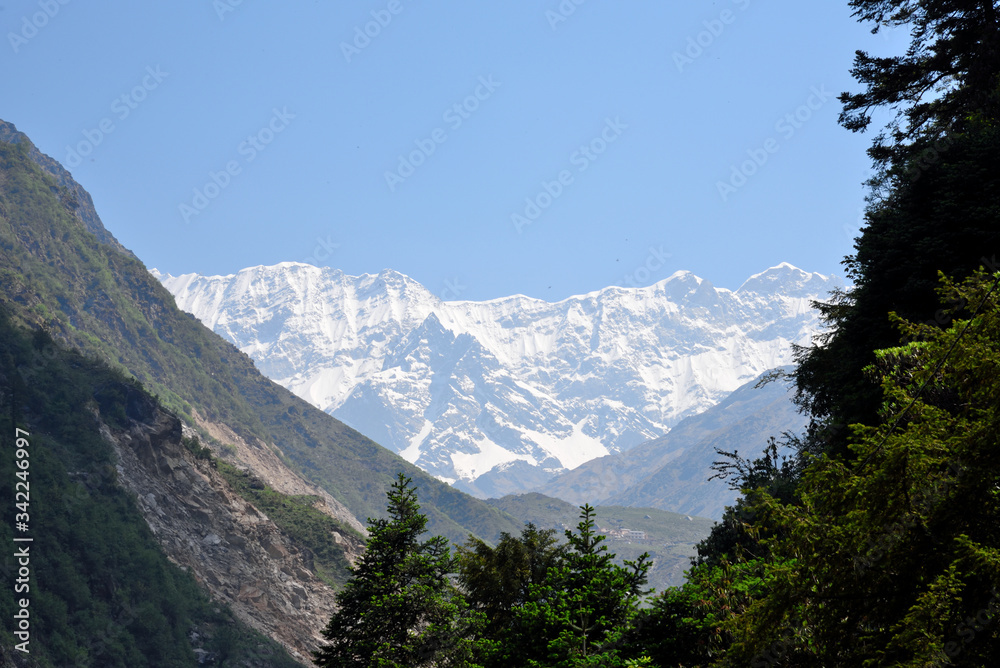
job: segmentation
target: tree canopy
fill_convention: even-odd
[[[875,137],[870,153],[878,170],[872,180],[865,225],[855,243],[856,252],[843,262],[854,286],[819,307],[831,329],[817,345],[799,349],[796,376],[799,402],[814,420],[809,448],[844,454],[848,425],[857,422],[874,423],[881,390],[863,371],[874,361],[873,351],[893,345],[897,333],[887,317],[892,311],[907,319],[944,325],[934,292],[939,271],[960,280],[982,265],[995,266],[1000,243],[1000,54],[999,3],[988,0],[850,0],[856,18],[874,24],[873,31],[896,27],[910,30],[911,44],[903,56],[879,57],[858,50],[852,73],[865,89],[843,95],[842,125],[859,132],[869,128],[873,110],[884,109],[896,112],[886,128]]]
[[[464,600],[449,579],[453,564],[448,541],[439,535],[420,542],[428,520],[421,512],[411,480],[400,473],[388,494],[388,519],[369,519],[369,536],[365,553],[352,571],[352,576],[337,597],[339,607],[322,633],[327,643],[314,655],[318,666],[343,668],[352,667],[409,668],[428,665],[463,665],[471,640],[475,638],[475,618],[467,616]]]
[[[844,104],[840,120],[845,127],[854,131],[867,129],[872,122],[872,109],[888,108],[896,113],[868,152],[876,163],[886,166],[908,162],[911,156],[938,141],[951,132],[965,132],[975,119],[996,119],[1000,113],[997,73],[1000,69],[1000,3],[988,0],[849,0],[857,20],[873,24],[873,32],[889,28],[904,28],[910,31],[911,41],[905,55],[886,57],[874,56],[863,50],[857,50],[852,75],[867,88],[859,93],[843,93],[840,99]]]
[[[970,318],[954,320],[947,329],[920,323],[899,322],[905,344],[879,351],[871,372],[880,376],[885,395],[880,425],[854,427],[850,446],[856,457],[850,462],[822,456],[807,468],[800,486],[801,504],[783,504],[764,492],[753,495],[753,504],[769,529],[765,576],[770,582],[768,594],[753,602],[731,628],[735,641],[724,664],[745,665],[780,640],[787,642],[784,665],[985,665],[1000,652],[1000,628],[993,623],[1000,606],[1000,448],[1000,301],[997,289],[1000,278],[979,273],[960,286],[946,280],[941,291],[945,300],[970,304]]]

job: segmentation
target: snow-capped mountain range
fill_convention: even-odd
[[[683,271],[643,288],[611,287],[552,303],[519,295],[490,301],[442,301],[419,283],[393,270],[359,276],[300,263],[251,267],[229,276],[153,274],[173,293],[178,304],[249,355],[265,375],[436,476],[483,497],[500,488],[533,488],[556,474],[603,455],[624,450],[666,434],[679,420],[713,406],[741,385],[766,370],[791,362],[791,343],[807,344],[819,328],[818,316],[809,304],[840,284],[836,279],[782,264],[750,277],[737,291],[715,288],[708,281]]]

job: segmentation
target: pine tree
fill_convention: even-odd
[[[886,399],[879,426],[856,426],[850,445],[856,457],[851,461],[823,457],[808,467],[800,487],[801,504],[783,504],[763,493],[755,496],[756,510],[775,527],[769,540],[768,591],[729,627],[737,637],[723,665],[855,666],[860,665],[992,665],[1000,652],[1000,450],[1000,277],[978,274],[959,287],[947,281],[941,293],[946,301],[968,304],[969,319],[957,319],[946,329],[920,323],[903,323],[904,344],[878,352],[871,371],[881,377]]]
[[[993,269],[1000,246],[1000,3],[990,0],[850,0],[858,20],[874,23],[876,29],[909,28],[912,42],[904,56],[882,58],[858,51],[852,73],[865,89],[857,93],[843,93],[842,125],[856,132],[869,128],[874,110],[895,111],[895,116],[875,138],[869,152],[877,170],[872,180],[865,226],[855,244],[856,253],[844,260],[854,287],[820,308],[830,328],[819,345],[799,350],[796,377],[799,403],[814,419],[806,450],[843,455],[851,423],[875,424],[882,391],[863,371],[875,361],[872,351],[893,345],[897,335],[887,315],[892,311],[909,320],[947,325],[935,298],[938,271],[960,280],[982,266]]]
[[[544,584],[550,570],[561,564],[566,551],[564,546],[558,545],[554,529],[539,530],[533,523],[528,523],[518,538],[503,532],[495,548],[478,538],[470,537],[465,546],[459,548],[459,580],[470,606],[483,612],[488,620],[487,634],[501,642],[507,638],[517,607],[528,600],[531,586]]]
[[[990,0],[850,0],[849,4],[858,20],[874,24],[873,33],[886,28],[905,28],[910,30],[911,42],[905,56],[879,57],[857,50],[852,75],[867,88],[860,93],[843,93],[840,99],[845,104],[839,121],[851,131],[866,130],[872,122],[872,109],[889,108],[897,113],[876,139],[868,153],[877,164],[888,169],[905,165],[912,167],[912,157],[941,141],[950,132],[966,132],[975,119],[997,119],[1000,115],[1000,94],[998,76],[1000,69],[1000,3]]]
[[[427,520],[420,512],[415,488],[410,487],[412,480],[400,474],[388,494],[388,519],[369,519],[369,537],[365,552],[342,591],[337,596],[338,608],[323,631],[327,644],[315,653],[316,665],[328,668],[410,668],[427,665],[442,666],[468,666],[470,641],[475,635],[478,618],[467,613],[465,602],[448,577],[454,566],[447,540],[439,535],[421,542]]]
[[[593,506],[583,505],[576,533],[566,530],[569,547],[562,565],[550,571],[544,584],[531,587],[528,601],[517,609],[516,625],[520,640],[511,649],[507,665],[562,668],[590,666],[625,666],[629,648],[626,637],[635,619],[650,565],[646,553],[634,562],[626,561],[624,567],[613,563],[614,555],[603,542],[607,539],[596,531]]]

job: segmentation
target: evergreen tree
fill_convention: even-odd
[[[509,632],[517,608],[528,600],[531,587],[545,582],[550,570],[561,564],[566,551],[564,546],[558,546],[554,529],[540,530],[532,523],[528,523],[518,538],[504,532],[494,548],[478,538],[471,536],[464,547],[459,547],[459,582],[471,607],[484,613],[488,621],[487,634],[502,643]]]
[[[628,636],[628,645],[647,656],[657,668],[681,668],[693,666],[707,666],[723,657],[732,639],[732,632],[725,627],[739,613],[746,610],[754,597],[763,595],[760,574],[765,566],[759,559],[734,565],[726,558],[720,558],[715,565],[701,564],[692,567],[684,584],[667,590],[653,600],[650,607],[641,610]]]
[[[912,44],[904,56],[883,59],[858,51],[853,73],[865,90],[842,95],[841,124],[855,132],[868,129],[875,109],[896,112],[868,151],[875,164],[865,226],[845,264],[854,286],[820,308],[830,329],[814,346],[798,350],[797,401],[813,420],[805,437],[791,441],[799,456],[788,468],[736,461],[729,469],[745,496],[699,549],[699,560],[681,593],[658,600],[646,623],[672,635],[667,642],[648,638],[653,656],[665,666],[694,660],[676,640],[690,638],[714,657],[720,647],[727,650],[721,665],[741,666],[988,665],[998,651],[995,622],[1000,555],[997,548],[996,467],[996,332],[985,315],[972,316],[989,286],[950,291],[942,309],[935,294],[939,271],[962,280],[983,265],[995,272],[1000,239],[1000,3],[988,0],[849,0],[857,18],[877,26],[910,28]],[[963,340],[960,326],[970,319],[986,333],[985,338]],[[902,347],[891,313],[910,321]],[[953,346],[957,359],[938,369],[932,359],[950,359]]]
[[[876,138],[868,153],[878,165],[888,171],[884,175],[904,176],[913,167],[912,158],[945,139],[949,132],[965,133],[976,120],[1000,118],[1000,94],[998,76],[1000,69],[1000,3],[990,0],[850,0],[849,4],[858,20],[874,24],[873,33],[886,28],[905,28],[910,30],[911,42],[905,56],[879,57],[857,50],[852,75],[867,88],[859,93],[843,93],[840,99],[845,104],[839,121],[849,130],[866,130],[872,122],[871,110],[881,108],[892,108],[897,114]]]
[[[411,668],[418,666],[469,666],[471,641],[475,638],[478,617],[468,614],[466,603],[447,577],[454,567],[447,540],[439,535],[421,543],[427,520],[420,512],[415,489],[410,486],[412,481],[400,473],[388,494],[388,519],[369,519],[369,536],[365,553],[344,588],[337,596],[338,608],[323,631],[327,644],[314,654],[318,666],[332,668],[352,667]]]
[[[843,93],[842,125],[857,132],[869,128],[873,110],[884,109],[897,112],[886,128],[877,135],[869,152],[876,166],[864,228],[855,243],[856,253],[844,260],[854,288],[820,308],[831,330],[818,345],[799,350],[796,377],[799,402],[814,420],[804,450],[845,455],[849,424],[876,424],[882,389],[863,372],[874,360],[873,351],[893,345],[897,335],[887,316],[892,311],[907,319],[946,325],[934,294],[938,271],[961,280],[983,264],[994,269],[1000,245],[1000,6],[991,0],[850,0],[858,20],[875,23],[875,29],[901,26],[911,31],[911,44],[904,56],[883,58],[858,51],[852,74],[866,88],[858,93]]]
[[[505,665],[541,667],[626,666],[627,654],[637,653],[626,640],[635,620],[649,569],[648,554],[643,554],[634,562],[625,561],[625,568],[613,563],[614,556],[604,543],[606,537],[596,532],[593,506],[583,505],[577,532],[565,531],[569,547],[562,565],[550,570],[544,584],[531,586],[528,600],[516,610],[514,642],[508,649]]]
[[[946,302],[966,304],[970,318],[955,320],[945,331],[934,325],[905,323],[903,345],[878,352],[872,371],[880,376],[885,395],[880,426],[856,426],[850,444],[855,457],[850,461],[822,457],[807,469],[800,487],[801,505],[786,505],[763,493],[753,498],[757,511],[776,527],[769,539],[768,590],[728,626],[736,637],[724,665],[858,666],[863,665],[990,665],[1000,653],[1000,474],[1000,303],[1000,276],[977,275],[960,288],[948,282],[942,292]]]

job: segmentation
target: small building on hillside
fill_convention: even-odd
[[[634,540],[636,541],[649,539],[646,531],[638,530],[634,530],[623,528],[611,528],[607,529],[598,527],[598,531],[604,534],[612,540]]]

